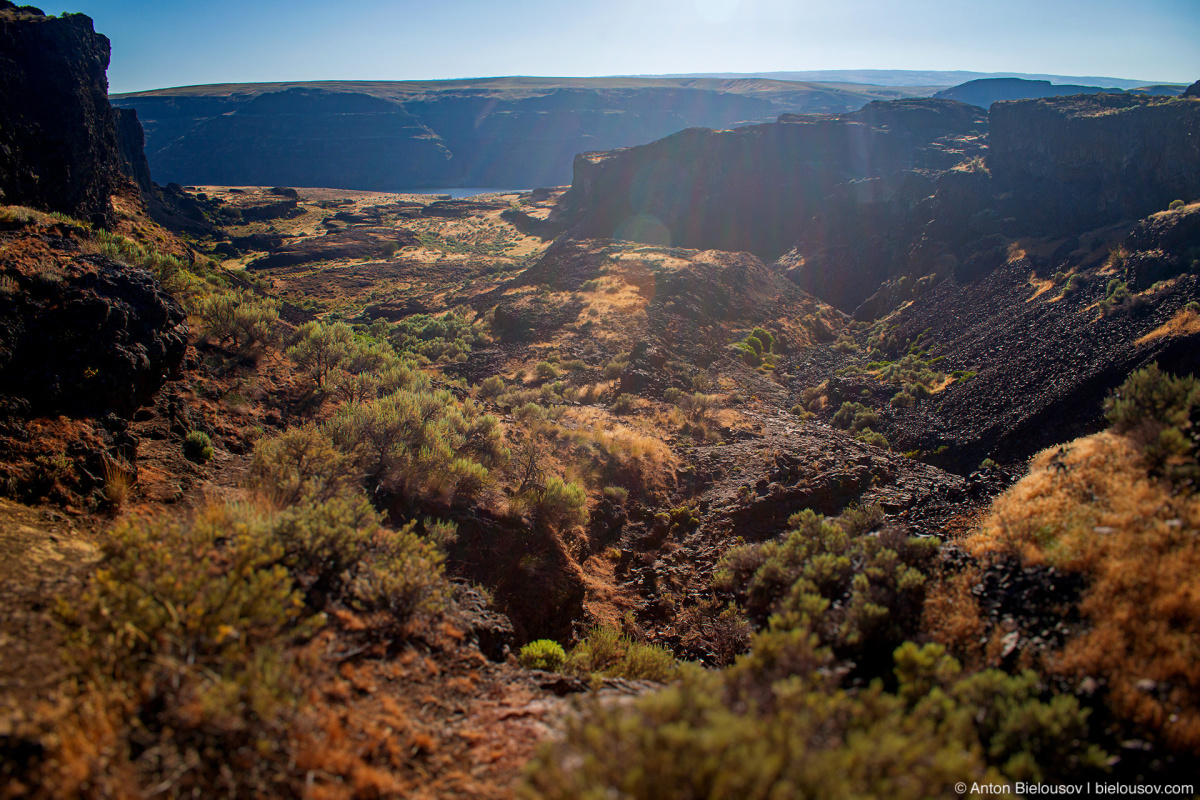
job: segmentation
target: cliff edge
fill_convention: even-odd
[[[3,202],[60,212],[104,226],[110,222],[109,197],[120,179],[120,158],[113,112],[108,100],[106,71],[111,53],[108,39],[94,31],[91,18],[81,14],[46,16],[37,10],[0,0],[0,98],[0,190]]]

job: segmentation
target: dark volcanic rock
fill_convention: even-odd
[[[356,226],[332,231],[324,235],[296,239],[249,264],[249,269],[270,269],[345,258],[357,259],[382,257],[399,247],[417,244],[416,234],[404,229],[362,227]]]
[[[792,276],[802,288],[848,311],[874,293],[883,277],[908,267],[908,253],[934,215],[940,180],[935,174],[981,153],[987,118],[979,109],[951,101],[907,100],[872,104],[857,112],[838,116],[782,117],[778,123],[740,128],[730,131],[688,130],[646,146],[578,156],[571,190],[562,196],[551,217],[574,236],[608,237],[699,249],[742,250],[770,260],[789,252],[786,266],[796,266]],[[946,221],[947,231],[960,239],[975,200],[970,205],[954,204],[955,219]],[[945,178],[945,188],[957,201],[962,180]]]
[[[616,238],[700,249],[745,250],[765,258],[777,258],[798,240],[835,187],[859,181],[856,191],[872,194],[895,192],[890,176],[907,171],[931,154],[930,146],[943,137],[979,133],[985,128],[985,117],[978,109],[949,101],[916,100],[872,104],[858,112],[838,116],[784,117],[777,123],[721,131],[690,129],[645,146],[604,153],[588,153],[576,157],[573,188],[561,198],[554,217],[580,237]]]
[[[247,205],[238,207],[244,220],[249,221],[264,221],[283,218],[289,218],[303,213],[298,207],[298,201],[294,198],[286,198],[278,201]]]
[[[1200,103],[1172,98],[1108,94],[997,103],[991,108],[988,163],[997,191],[1010,192],[1005,215],[1019,218],[1028,232],[1060,235],[1126,219],[1136,219],[1165,208],[1172,200],[1200,198]]]
[[[876,96],[827,86],[767,85],[755,80],[680,79],[676,87],[662,86],[662,81],[585,79],[580,86],[563,86],[560,79],[494,79],[475,81],[293,85],[247,85],[239,91],[141,93],[113,98],[117,105],[136,108],[147,130],[149,159],[155,174],[166,180],[227,185],[295,185],[407,191],[417,187],[446,186],[525,187],[562,185],[570,180],[572,159],[579,152],[641,144],[695,125],[721,129],[749,122],[766,122],[788,111],[850,112]]]
[[[147,159],[144,152],[144,132],[137,118],[136,111],[132,109],[113,109],[115,114],[116,129],[122,172],[134,182],[143,194],[151,193],[154,188]]]
[[[369,189],[401,188],[413,185],[435,166],[451,157],[436,135],[399,104],[359,93],[293,88],[284,91],[220,98],[163,97],[146,101],[115,99],[119,105],[137,108],[147,127],[148,157],[159,178],[197,184],[335,187]]]
[[[951,278],[921,297],[895,318],[894,332],[900,343],[927,334],[936,352],[947,355],[940,370],[971,370],[976,376],[958,382],[912,409],[892,411],[894,427],[884,431],[896,449],[947,450],[934,461],[958,472],[968,472],[988,456],[1005,464],[1022,460],[1042,449],[1103,428],[1102,400],[1135,369],[1155,360],[1167,371],[1183,374],[1200,372],[1200,335],[1152,335],[1200,295],[1197,277],[1186,274],[1172,285],[1104,314],[1097,306],[1111,277],[1084,273],[1080,291],[1060,297],[1056,290],[1032,299],[1036,289],[1026,282],[1032,266],[1023,260],[999,267],[980,281],[965,284]]]
[[[1200,98],[1200,81],[1198,81],[1189,87],[1183,92],[1182,97],[1189,98]]]
[[[0,383],[4,393],[26,400],[32,413],[47,417],[58,413],[101,415],[110,411],[126,416],[148,401],[183,360],[188,331],[185,312],[146,271],[132,269],[99,256],[88,256],[66,268],[55,279],[36,274],[20,279],[21,292],[0,294]]]
[[[986,119],[976,108],[948,100],[909,100],[873,103],[856,113],[835,116],[781,117],[779,123],[723,131],[689,130],[642,147],[578,156],[572,188],[560,198],[550,218],[573,237],[613,237],[663,245],[749,251],[777,262],[801,288],[862,320],[873,320],[913,297],[919,280],[936,281],[953,272],[960,281],[977,281],[1006,261],[1009,240],[1030,235],[1071,236],[1105,224],[1143,217],[1177,199],[1200,198],[1200,103],[1163,96],[1100,93],[995,103]]]
[[[119,179],[121,162],[113,111],[107,97],[106,71],[110,55],[109,39],[94,32],[92,20],[81,13],[47,17],[28,9],[16,9],[6,2],[0,5],[0,188],[4,202],[60,212],[104,226],[110,219],[109,198]]]

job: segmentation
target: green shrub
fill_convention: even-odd
[[[601,626],[592,629],[587,636],[572,650],[565,666],[566,671],[586,677],[594,675],[613,678],[666,682],[674,678],[679,665],[669,651],[659,646],[639,643],[614,628]]]
[[[714,578],[714,587],[732,593],[745,607],[752,622],[763,627],[774,614],[774,627],[811,630],[840,657],[857,659],[865,669],[878,669],[880,665],[871,662],[915,632],[924,600],[925,579],[939,544],[934,540],[908,537],[891,528],[868,536],[867,531],[883,522],[879,509],[851,510],[838,519],[828,519],[808,509],[795,515],[788,521],[793,530],[780,540],[732,548],[722,557]]]
[[[1100,304],[1101,308],[1107,312],[1117,308],[1129,302],[1134,299],[1134,295],[1128,290],[1126,283],[1115,278],[1110,280],[1106,287],[1106,295]]]
[[[1125,433],[1146,424],[1156,427],[1180,427],[1187,424],[1192,409],[1200,400],[1200,383],[1193,376],[1177,377],[1162,372],[1155,362],[1148,366],[1133,372],[1121,386],[1112,392],[1105,402],[1106,417],[1116,432]]]
[[[220,345],[229,342],[238,352],[247,353],[278,344],[279,302],[266,298],[260,298],[247,289],[240,292],[220,292],[209,295],[200,301],[197,312],[201,320],[201,335],[213,337]]]
[[[619,486],[606,486],[603,490],[603,496],[617,504],[623,504],[628,501],[629,492],[626,488]]]
[[[762,352],[770,353],[774,351],[775,340],[773,335],[768,331],[761,327],[756,327],[752,332],[750,337],[758,340],[761,344],[762,348]]]
[[[619,378],[621,373],[630,364],[630,354],[622,354],[612,359],[604,368],[602,372],[604,379],[611,380]]]
[[[878,413],[860,403],[845,401],[835,414],[832,420],[833,424],[837,427],[855,432],[877,425],[880,420]]]
[[[911,393],[902,390],[893,396],[890,402],[890,406],[897,408],[911,408],[917,403],[914,397]]]
[[[872,430],[871,428],[864,428],[854,437],[858,440],[873,446],[885,449],[889,448],[889,443],[885,436]]]
[[[558,369],[552,364],[546,361],[540,361],[535,367],[535,374],[539,379],[546,380],[552,379],[558,377],[559,373]]]
[[[291,428],[278,435],[260,440],[255,446],[250,472],[250,484],[283,508],[306,500],[323,501],[347,493],[358,479],[352,463],[346,456],[335,448],[330,438],[314,424],[310,423],[303,426]]]
[[[1169,203],[1168,208],[1170,210],[1174,210],[1182,208],[1186,205],[1185,201],[1181,199],[1175,199]]]
[[[718,405],[716,395],[705,394],[701,392],[695,392],[691,395],[680,396],[679,407],[686,412],[689,419],[695,423],[701,423],[707,420],[712,412]]]
[[[451,311],[437,317],[420,314],[410,316],[392,325],[386,335],[397,354],[408,354],[433,362],[458,360],[475,348],[490,341],[484,324],[469,322],[464,314]]]
[[[292,346],[287,350],[287,354],[302,369],[308,372],[320,388],[324,386],[331,372],[349,357],[353,342],[353,331],[345,322],[324,323],[312,321],[301,326],[294,336]]]
[[[676,404],[680,401],[683,396],[683,392],[679,389],[675,387],[669,387],[664,391],[663,396],[664,401],[669,403]]]
[[[547,639],[541,639],[529,643],[521,648],[519,658],[522,667],[526,669],[535,669],[556,672],[562,669],[566,661],[566,653],[560,644],[555,641]]]
[[[503,379],[498,376],[491,376],[480,383],[480,396],[485,399],[495,398],[504,393],[506,387]]]
[[[1073,697],[1057,695],[1044,702],[1031,675],[1009,676],[993,671],[960,680],[960,666],[936,645],[902,647],[895,653],[897,691],[887,693],[880,682],[855,691],[836,688],[817,669],[829,661],[809,638],[790,633],[756,636],[753,653],[725,672],[684,670],[679,683],[625,705],[593,702],[567,723],[564,737],[545,746],[525,771],[525,798],[701,798],[854,797],[924,798],[956,796],[955,784],[963,781],[997,785],[1017,780],[1057,782],[1067,776],[1099,773],[1107,755],[1080,743],[1087,731],[1087,714]]]
[[[74,604],[62,604],[57,613],[68,634],[68,652],[84,691],[118,713],[112,717],[114,772],[135,769],[148,784],[168,788],[172,796],[240,795],[239,787],[266,786],[273,774],[287,769],[282,746],[295,708],[297,674],[281,649],[311,629],[301,600],[286,569],[278,563],[281,553],[253,515],[230,515],[220,510],[185,526],[145,521],[120,523],[104,537],[101,560],[85,592]],[[196,753],[256,752],[234,775],[217,759],[196,759]]]
[[[196,463],[206,463],[213,458],[214,452],[210,437],[202,431],[192,431],[186,435],[183,441],[183,453],[186,458]]]
[[[586,502],[586,495],[583,487],[575,483],[565,481],[557,476],[552,476],[546,482],[544,487],[534,491],[531,500],[531,508],[536,523],[554,530],[563,531],[585,523],[587,519]]]
[[[634,409],[635,396],[627,392],[617,396],[609,408],[614,414],[626,414]]]
[[[1115,432],[1134,436],[1142,445],[1151,471],[1177,480],[1200,479],[1200,466],[1197,462],[1197,447],[1193,437],[1191,418],[1195,407],[1200,404],[1200,382],[1192,376],[1178,377],[1161,372],[1156,362],[1136,371],[1105,400],[1105,413]]]
[[[422,499],[461,503],[469,503],[492,481],[489,470],[504,463],[508,458],[497,418],[480,414],[477,405],[469,400],[459,402],[448,390],[426,391],[401,391],[364,403],[343,405],[325,426],[326,433],[340,450],[348,454],[372,487],[405,499]]]

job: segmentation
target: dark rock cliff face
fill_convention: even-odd
[[[154,187],[148,162],[144,152],[144,132],[138,120],[136,111],[132,109],[114,109],[116,126],[116,131],[122,172],[133,181],[144,195],[152,192]]]
[[[108,101],[106,71],[111,50],[107,38],[94,32],[91,19],[78,13],[51,18],[29,9],[17,9],[9,2],[0,2],[0,187],[4,202],[61,212],[102,225],[109,221],[109,197],[119,179],[120,165],[114,117]]]
[[[6,289],[0,294],[0,413],[29,416],[129,414],[150,399],[183,358],[188,332],[184,310],[149,273],[91,253],[92,234],[72,224],[14,214],[0,226],[0,271]],[[54,18],[0,1],[0,182],[4,202],[57,211],[104,226],[110,222],[110,194],[130,177],[145,191],[152,187],[141,145],[141,130],[134,113],[116,115],[107,100],[108,39],[94,32],[91,19],[79,14]]]
[[[113,97],[115,106],[137,109],[145,128],[150,165],[160,182],[313,186],[390,190],[445,186],[527,187],[561,185],[570,181],[572,160],[577,153],[641,144],[693,126],[716,128],[773,120],[786,111],[850,111],[876,97],[868,90],[858,92],[771,81],[588,79],[557,85],[554,79],[515,79],[413,83],[335,83],[302,85],[211,87],[211,93],[157,92]]]
[[[1095,95],[1080,97],[998,103],[991,109],[988,163],[997,191],[1013,193],[1006,207],[1031,232],[1060,234],[1126,219],[1135,219],[1166,207],[1172,200],[1200,198],[1200,102],[1129,95]]]
[[[778,123],[720,132],[693,129],[642,147],[578,156],[572,189],[562,197],[552,219],[575,237],[610,237],[687,247],[745,250],[778,262],[803,289],[862,319],[875,319],[911,297],[911,283],[927,275],[977,281],[1007,260],[1006,244],[1017,235],[1067,235],[1164,209],[1171,200],[1200,198],[1200,102],[1166,97],[1098,94],[996,103],[987,117],[977,108],[946,100],[907,100],[872,104],[857,113],[837,116],[782,117]]]
[[[952,101],[906,100],[872,104],[855,113],[834,116],[784,117],[777,123],[727,131],[689,130],[645,146],[615,152],[583,154],[576,159],[575,180],[556,208],[555,219],[577,237],[628,239],[700,249],[746,250],[766,259],[776,259],[801,241],[805,252],[796,256],[799,285],[832,303],[852,309],[871,293],[895,255],[930,216],[921,203],[933,193],[934,175],[980,152],[987,118],[979,109]],[[862,278],[863,269],[873,274],[869,281]]]
[[[394,186],[411,185],[449,160],[451,155],[434,133],[398,104],[364,95],[295,89],[259,96],[229,113],[200,121],[180,136],[150,153],[160,179],[202,184],[287,185],[383,189]]]

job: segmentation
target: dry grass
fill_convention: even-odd
[[[1051,291],[1055,286],[1054,281],[1049,279],[1039,279],[1035,273],[1030,273],[1029,282],[1035,287],[1035,291],[1025,302],[1030,302],[1038,297]]]
[[[1200,570],[1200,497],[1193,493],[1173,495],[1169,485],[1149,476],[1137,441],[1105,432],[1041,453],[1034,459],[1029,475],[996,501],[981,529],[966,540],[966,546],[981,558],[995,552],[1016,554],[1029,563],[1050,563],[1066,571],[1085,573],[1090,579],[1079,608],[1092,627],[1067,642],[1062,652],[1048,665],[1056,671],[1077,677],[1098,676],[1105,678],[1116,714],[1158,733],[1172,746],[1200,752],[1200,588],[1195,579]]]
[[[135,479],[131,472],[115,462],[110,460],[105,460],[103,472],[105,499],[114,510],[119,510],[125,507],[132,495]]]
[[[1159,339],[1185,336],[1200,333],[1200,313],[1183,307],[1172,318],[1162,325],[1139,338],[1134,344],[1140,345]]]
[[[947,647],[962,657],[968,667],[982,666],[987,627],[981,615],[978,600],[972,590],[979,577],[979,570],[975,567],[970,567],[962,572],[951,577],[942,577],[927,584],[926,597],[923,609],[922,629],[928,631],[932,640]]]

